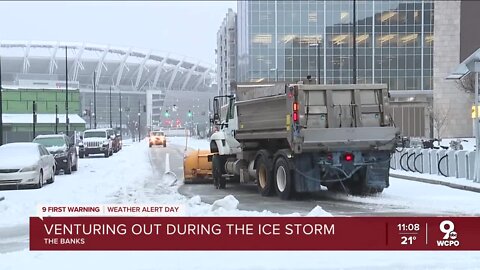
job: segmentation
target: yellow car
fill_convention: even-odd
[[[149,147],[151,147],[154,145],[163,145],[163,147],[166,147],[166,138],[164,132],[160,131],[152,131],[151,133],[150,131],[149,142]]]

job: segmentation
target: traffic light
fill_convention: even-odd
[[[165,113],[165,117],[169,117],[169,115],[170,115],[168,110],[166,110]]]
[[[188,112],[188,117],[192,117],[192,113],[190,109]]]

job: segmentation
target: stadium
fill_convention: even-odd
[[[118,127],[120,122],[120,113],[123,119],[121,127],[130,129],[140,123],[140,127],[145,130],[151,126],[182,125],[208,121],[208,101],[217,91],[214,66],[196,59],[169,52],[163,52],[158,50],[74,42],[24,41],[0,41],[0,53],[2,64],[2,87],[50,89],[64,89],[68,73],[68,89],[80,89],[80,109],[88,129],[92,124],[92,118],[96,120],[98,127],[108,127],[111,121],[113,126]]]

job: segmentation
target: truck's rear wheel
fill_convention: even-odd
[[[268,157],[267,153],[261,151],[259,157],[257,158],[256,171],[257,184],[259,192],[263,196],[269,196],[273,195],[274,190],[274,186],[272,173],[271,162]]]
[[[214,155],[212,158],[212,173],[214,181],[214,184],[215,188],[220,189],[224,189],[226,186],[226,180],[222,175],[224,171],[224,158],[218,155]]]
[[[285,158],[279,157],[276,162],[274,171],[275,175],[275,184],[277,195],[283,200],[288,200],[293,196],[294,192],[293,176],[289,167],[288,162]]]

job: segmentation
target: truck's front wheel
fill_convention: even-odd
[[[257,184],[259,192],[263,196],[269,196],[273,195],[274,190],[274,186],[272,174],[271,162],[268,157],[266,153],[260,153],[259,157],[257,158],[256,171]]]
[[[289,167],[288,162],[285,158],[281,157],[276,161],[275,168],[275,184],[277,195],[283,200],[288,200],[293,196],[294,192],[293,176]]]

